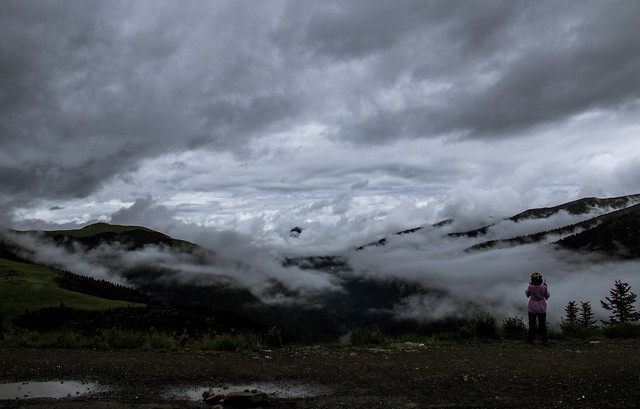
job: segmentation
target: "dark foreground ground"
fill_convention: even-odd
[[[250,384],[278,385],[283,389],[295,386],[304,392],[292,397],[272,393],[265,408],[489,408],[627,408],[640,407],[640,340],[627,341],[609,341],[596,344],[555,344],[545,347],[511,343],[447,347],[405,345],[384,349],[309,348],[255,353],[230,353],[208,354],[192,351],[167,353],[136,351],[50,350],[0,348],[0,383],[24,381],[73,380],[98,383],[109,387],[108,391],[73,398],[0,400],[0,408],[107,409],[123,408],[156,409],[183,408],[207,408],[206,403],[171,393],[181,388],[202,391],[209,387],[234,386]]]

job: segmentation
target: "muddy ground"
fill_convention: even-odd
[[[398,346],[383,349],[311,348],[246,353],[238,352],[208,354],[194,351],[164,353],[139,351],[51,350],[0,348],[0,382],[71,380],[99,383],[110,388],[100,393],[60,399],[18,399],[0,401],[0,408],[106,409],[125,408],[153,409],[185,408],[208,408],[206,404],[183,394],[182,390],[204,391],[208,387],[231,387],[255,383],[280,386],[282,391],[272,390],[266,408],[368,408],[627,408],[640,407],[640,340],[627,341],[608,341],[597,344],[574,344],[556,343],[546,347],[514,343],[445,347]],[[285,396],[284,389],[296,386],[296,396]]]

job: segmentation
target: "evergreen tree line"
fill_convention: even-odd
[[[631,291],[631,285],[620,280],[616,280],[613,287],[610,291],[610,295],[600,302],[603,308],[610,312],[609,321],[603,321],[604,325],[633,323],[640,320],[640,312],[636,311],[635,303],[637,295]],[[595,326],[596,322],[589,300],[585,302],[581,301],[579,308],[576,301],[572,299],[565,308],[565,318],[562,324],[563,329],[579,326],[580,327],[589,328]]]

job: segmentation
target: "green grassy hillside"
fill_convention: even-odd
[[[11,318],[28,310],[32,311],[47,307],[58,306],[62,303],[68,307],[91,310],[99,310],[130,306],[142,306],[143,304],[106,299],[64,289],[59,286],[57,279],[64,273],[42,266],[18,262],[0,258],[0,316]]]

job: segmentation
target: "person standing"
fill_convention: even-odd
[[[543,282],[542,274],[537,271],[531,274],[531,279],[528,287],[525,291],[526,296],[529,298],[528,305],[528,312],[529,326],[527,343],[533,343],[535,335],[536,321],[537,321],[542,344],[546,346],[547,340],[546,313],[546,301],[550,296],[546,283]]]

